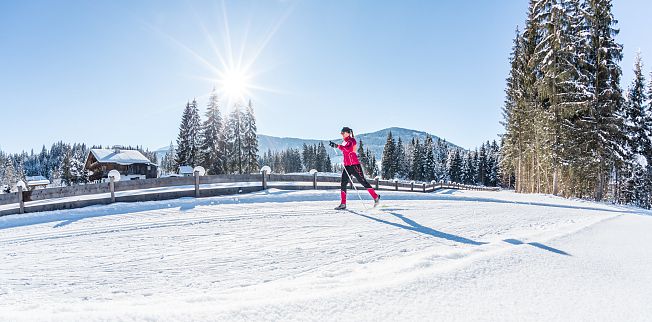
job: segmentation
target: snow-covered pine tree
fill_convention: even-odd
[[[23,153],[24,167],[25,175],[27,176],[31,176],[38,175],[38,166],[39,168],[38,160],[39,159],[35,156],[33,148],[29,154]]]
[[[302,168],[301,152],[297,149],[290,148],[283,151],[274,153],[274,157],[272,157],[276,160],[272,163],[276,163],[276,168],[274,171],[278,173],[288,173],[301,172]]]
[[[622,177],[616,196],[618,202],[638,205],[649,209],[652,192],[649,182],[651,178],[647,165],[647,157],[652,149],[652,143],[648,134],[650,131],[650,124],[647,118],[646,104],[648,99],[645,86],[645,79],[643,73],[643,63],[639,52],[635,56],[634,71],[634,78],[628,90],[626,100],[626,132],[629,148],[624,169],[620,173]]]
[[[647,133],[648,138],[652,138],[652,72],[651,72],[646,94],[647,102],[645,109],[644,118],[645,129]],[[648,167],[648,173],[652,182],[652,145],[645,149],[644,150],[644,154],[647,161]]]
[[[488,186],[487,179],[488,166],[487,153],[487,148],[484,143],[480,147],[479,152],[476,152],[476,162],[477,168],[475,172],[477,173],[477,184]]]
[[[448,146],[445,140],[439,139],[436,142],[434,151],[436,160],[435,161],[434,176],[434,180],[440,181],[443,180],[447,180],[447,166],[448,150]]]
[[[236,104],[226,121],[226,128],[225,132],[226,140],[226,156],[228,173],[237,173],[241,174],[244,173],[244,162],[245,158],[244,154],[243,131],[242,125],[244,116],[240,104]]]
[[[537,144],[534,137],[542,137],[535,132],[536,126],[535,122],[540,116],[536,115],[538,108],[535,84],[538,71],[534,61],[537,45],[541,38],[540,28],[536,19],[538,1],[531,0],[529,5],[528,14],[525,27],[522,33],[517,29],[510,59],[511,68],[507,83],[505,105],[503,110],[506,132],[504,136],[506,141],[504,154],[510,156],[504,166],[506,170],[514,172],[517,179],[516,192],[532,192],[536,191],[533,171],[536,163],[535,154]]]
[[[413,137],[410,141],[405,147],[404,152],[405,150],[405,160],[406,174],[407,172],[406,178],[412,180],[416,176],[413,172],[413,167],[412,167],[414,160],[414,152],[416,143],[416,139],[417,138]]]
[[[73,159],[72,154],[69,150],[65,155],[63,161],[61,169],[61,177],[62,183],[66,186],[70,186],[74,184],[75,180],[74,172],[73,167]]]
[[[417,138],[412,146],[412,158],[411,171],[412,175],[411,180],[419,181],[423,181],[424,171],[424,150],[422,145]]]
[[[541,41],[543,34],[537,18],[539,14],[539,0],[530,0],[528,16],[523,33],[520,54],[518,58],[517,70],[520,94],[517,108],[520,118],[519,130],[525,134],[520,137],[521,160],[520,179],[523,183],[522,192],[540,192],[542,185],[541,172],[537,170],[541,168],[541,159],[539,154],[543,141],[546,137],[544,133],[540,122],[543,118],[539,95],[536,88],[537,76],[542,74],[540,68],[536,63],[537,46]]]
[[[622,47],[613,40],[617,32],[609,0],[530,0],[525,28],[522,34],[517,33],[510,60],[511,70],[507,82],[506,96],[504,112],[506,133],[503,138],[501,157],[501,170],[507,178],[515,177],[516,192],[533,192],[560,193],[565,196],[583,197],[591,195],[596,199],[603,199],[611,174],[616,174],[616,183],[624,162],[623,112],[622,96],[619,83],[621,73],[618,63],[621,59]]]
[[[371,161],[368,155],[363,142],[362,140],[358,140],[358,157],[361,164],[363,168],[363,171],[367,174],[369,174],[369,169],[371,165],[370,163]]]
[[[258,172],[259,168],[257,154],[258,156],[258,144],[257,129],[253,105],[251,100],[249,100],[244,112],[242,120],[242,136],[243,160],[244,164],[243,167],[245,173],[254,173]]]
[[[176,158],[175,158],[177,170],[179,166],[184,165],[195,166],[199,164],[199,153],[200,145],[199,136],[201,129],[200,117],[199,114],[196,100],[187,103],[183,113],[177,140]]]
[[[562,114],[558,139],[555,157],[561,163],[558,167],[556,184],[552,184],[558,188],[558,193],[567,197],[592,194],[586,187],[591,187],[595,185],[594,175],[590,173],[593,152],[588,152],[586,141],[590,134],[581,121],[589,111],[592,101],[591,93],[594,86],[591,74],[589,54],[589,29],[584,0],[566,0],[569,23],[565,35],[569,41],[565,57],[573,63],[562,73],[564,82],[560,88],[564,91],[559,95]]]
[[[358,157],[362,164],[363,160],[364,160],[365,164],[362,165],[368,164],[368,157],[366,154],[365,146],[363,141],[362,140],[358,140],[357,142],[358,146],[358,153],[357,151]]]
[[[396,148],[396,165],[395,165],[398,178],[404,179],[408,177],[409,171],[409,165],[406,160],[407,160],[406,153],[406,149],[401,137],[399,137],[397,141]]]
[[[454,149],[449,152],[448,163],[448,170],[450,181],[452,182],[461,183],[462,160],[459,149]]]
[[[314,168],[320,172],[322,172],[322,169],[324,161],[324,153],[323,155],[320,151],[320,143],[313,145],[315,153],[315,166]]]
[[[312,151],[306,143],[303,143],[302,150],[302,162],[304,166],[304,171],[308,171],[312,169],[312,167],[314,164],[314,156],[312,155]]]
[[[283,166],[281,162],[281,157],[280,153],[276,152],[273,154],[272,167],[272,171],[276,173],[283,173]]]
[[[463,157],[463,161],[461,173],[461,183],[468,184],[475,184],[477,175],[475,164],[474,156],[477,156],[477,152],[468,152],[470,153],[465,153]]]
[[[318,160],[316,169],[320,172],[330,172],[331,168],[330,159],[326,150],[325,145],[321,142],[320,142],[317,147],[317,160]]]
[[[581,133],[587,134],[583,141],[594,156],[585,163],[591,171],[587,174],[588,180],[593,180],[593,197],[597,200],[602,200],[605,194],[609,177],[614,170],[623,164],[625,139],[623,135],[624,121],[622,92],[620,85],[621,70],[619,64],[622,58],[622,46],[614,40],[619,31],[615,27],[617,22],[612,13],[612,5],[611,0],[587,0],[583,9],[588,21],[588,47],[586,52],[591,86],[589,94],[591,99],[585,114],[578,120]]]
[[[209,174],[221,174],[225,173],[224,165],[225,157],[224,153],[225,149],[224,124],[220,108],[220,100],[214,88],[209,97],[205,116],[207,116],[203,124],[200,138],[201,142],[200,146],[201,164]]]
[[[22,181],[25,182],[26,182],[25,176],[25,172],[24,155],[20,155],[18,159],[18,164],[16,168],[16,173],[17,179]]]
[[[471,167],[473,179],[472,180],[473,184],[480,185],[484,184],[479,180],[479,169],[480,161],[478,149],[474,150],[476,151],[470,152],[469,152],[472,156],[472,167]]]
[[[491,144],[488,149],[488,174],[487,186],[495,187],[499,185],[499,180],[500,176],[499,171],[499,161],[500,157],[499,152],[499,147],[495,139]]]
[[[13,191],[15,191],[15,187],[17,182],[19,181],[14,164],[10,157],[5,158],[3,169],[4,169],[1,183],[4,187],[5,185]]]
[[[626,116],[627,134],[632,154],[638,154],[645,155],[647,149],[652,145],[648,133],[650,133],[649,124],[646,124],[646,112],[647,94],[645,90],[645,78],[643,74],[643,63],[639,52],[637,52],[635,57],[634,70],[634,78],[629,88],[627,93]]]
[[[171,141],[167,151],[163,157],[161,161],[161,167],[162,173],[170,174],[175,172],[176,168],[175,155],[176,155],[175,148],[172,141]]]
[[[424,170],[423,177],[423,181],[429,182],[434,180],[435,176],[434,171],[436,166],[433,138],[429,135],[425,138],[424,147],[424,160],[423,172]]]
[[[506,80],[505,99],[502,111],[503,120],[501,123],[505,128],[505,132],[502,137],[504,144],[503,143],[501,153],[504,157],[501,166],[503,173],[508,173],[512,174],[517,178],[515,188],[516,192],[523,192],[519,188],[518,184],[522,182],[520,174],[522,167],[523,151],[524,117],[522,99],[523,94],[522,69],[523,36],[517,27],[509,60],[510,64],[510,70],[509,75]]]
[[[42,149],[38,157],[39,159],[39,171],[38,175],[44,176],[45,177],[49,179],[50,173],[49,169],[47,168],[48,164],[47,164],[50,157],[50,154],[47,149],[45,145],[43,145]]]
[[[85,169],[85,159],[89,152],[85,144],[75,144],[73,146],[71,163],[74,180],[74,184],[85,184],[89,182],[90,173]]]
[[[369,176],[374,178],[379,175],[377,160],[374,154],[368,149],[367,150],[367,154],[370,155],[371,155],[370,162],[370,163],[372,167],[371,169],[368,169],[368,174]]]
[[[272,154],[271,149],[268,148],[268,151],[264,153],[260,160],[260,163],[261,167],[268,166],[271,168],[272,166],[272,161],[271,163],[273,156],[270,154]]]
[[[322,142],[321,144],[323,148],[324,159],[323,162],[323,172],[332,172],[333,170],[332,162],[330,157],[326,150],[325,146]],[[298,151],[297,149],[297,153],[298,155]]]
[[[576,68],[575,63],[577,53],[572,45],[573,41],[574,31],[572,6],[568,0],[539,0],[534,19],[541,29],[542,35],[541,40],[537,43],[534,59],[535,64],[540,68],[540,74],[537,78],[535,85],[540,101],[539,119],[537,118],[540,139],[537,139],[537,177],[538,191],[557,194],[559,189],[559,178],[562,172],[561,168],[564,157],[563,138],[567,136],[568,127],[563,125],[562,119],[564,115],[568,115],[566,109],[573,110],[574,106],[569,104],[572,99],[572,90],[568,87],[573,85],[573,73]],[[485,168],[481,168],[481,180],[486,184],[484,177]]]
[[[4,177],[5,171],[5,167],[6,157],[4,152],[0,149],[0,193],[3,193],[4,191],[2,189],[5,184],[4,182],[5,180],[5,175]]]
[[[382,159],[381,163],[382,173],[382,177],[385,179],[393,179],[396,174],[396,167],[395,169],[396,161],[396,144],[391,131],[388,134],[385,146],[384,146]]]

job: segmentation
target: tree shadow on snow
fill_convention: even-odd
[[[394,216],[404,222],[407,225],[396,223],[366,215],[352,210],[347,210],[351,213],[377,222],[404,229],[409,230],[439,238],[445,239],[456,242],[466,244],[478,246],[488,244],[487,242],[479,242],[463,237],[442,232],[422,225],[409,218],[408,218],[401,214],[393,212],[387,213]],[[504,242],[514,245],[523,245],[525,244],[557,254],[567,256],[573,256],[566,252],[543,244],[538,242],[530,242],[526,243],[516,239],[505,239]]]
[[[647,211],[643,209],[632,210],[616,205],[605,205],[605,207],[614,207],[611,209],[587,206],[581,206],[557,204],[553,203],[535,202],[505,200],[483,197],[470,197],[451,194],[439,193],[441,194],[432,193],[427,195],[431,196],[430,200],[462,201],[477,202],[484,202],[504,204],[512,204],[555,208],[585,210],[617,213],[630,214],[640,214]],[[384,198],[387,200],[391,200],[391,196],[390,198]]]
[[[526,244],[529,245],[548,251],[558,254],[568,256],[573,256],[568,253],[564,251],[536,242],[533,242],[525,243],[522,241],[514,239],[505,239],[504,242],[514,245],[522,245]]]
[[[58,228],[66,226],[78,221],[82,219],[83,218],[79,218],[75,219],[71,219],[63,221],[53,226],[53,228]]]
[[[487,244],[486,242],[480,242],[476,241],[463,237],[446,233],[421,225],[414,221],[400,214],[392,212],[388,213],[394,216],[406,223],[406,225],[401,224],[388,221],[370,216],[351,210],[349,212],[368,219],[381,223],[400,228],[432,236],[438,238],[446,239],[452,241],[465,244],[476,245],[476,246],[480,245]]]

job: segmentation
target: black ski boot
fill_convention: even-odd
[[[334,208],[336,210],[346,210],[346,204],[340,204],[338,207]]]
[[[374,199],[374,206],[372,207],[376,208],[378,206],[380,202],[380,198],[381,198],[379,194],[377,197],[377,198]]]

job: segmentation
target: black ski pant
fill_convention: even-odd
[[[349,175],[356,178],[359,183],[363,185],[367,190],[373,187],[367,182],[364,176],[362,168],[360,164],[355,165],[345,166],[345,171],[344,169],[342,173],[341,184],[341,190],[346,193],[349,182],[350,182]],[[348,170],[348,175],[346,174]]]

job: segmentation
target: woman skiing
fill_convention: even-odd
[[[343,154],[344,169],[342,173],[341,184],[341,204],[334,209],[338,210],[342,210],[346,209],[346,200],[347,186],[354,176],[367,190],[373,199],[375,208],[379,203],[380,197],[366,180],[356,153],[357,143],[354,137],[353,130],[348,127],[344,127],[341,131],[343,142],[342,144],[337,144],[331,141],[329,143],[331,147],[340,149]]]

